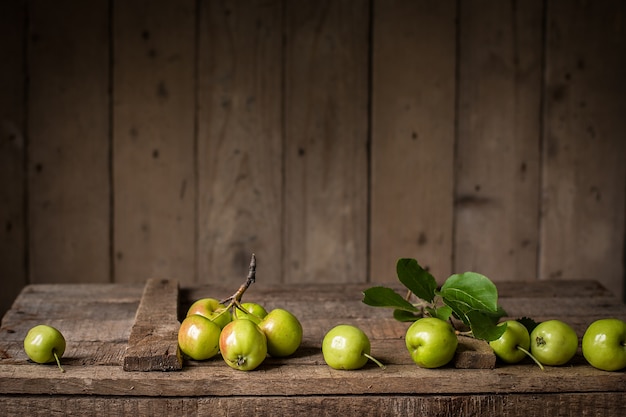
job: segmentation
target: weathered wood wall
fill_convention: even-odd
[[[395,260],[401,256],[415,257],[442,280],[455,271],[476,270],[495,280],[596,279],[623,295],[626,169],[626,1],[514,0],[354,0],[294,1],[282,0],[78,1],[12,0],[0,2],[0,266],[2,311],[26,282],[131,282],[153,277],[175,278],[186,284],[198,282],[240,283],[252,251],[258,255],[258,282],[370,282],[395,280]]]

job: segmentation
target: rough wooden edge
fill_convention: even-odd
[[[470,337],[462,336],[458,336],[459,343],[457,349],[454,360],[454,364],[455,368],[464,369],[494,369],[496,364],[496,357],[492,349],[487,342]]]
[[[156,279],[150,279],[146,283],[142,297],[136,313],[135,320],[130,334],[127,348],[124,356],[123,367],[124,371],[174,371],[182,369],[182,358],[178,345],[177,336],[179,327],[178,316],[179,286],[177,281]]]

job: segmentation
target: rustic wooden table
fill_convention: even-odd
[[[281,359],[268,358],[257,370],[247,373],[231,369],[218,357],[205,362],[186,361],[181,371],[163,372],[131,372],[123,370],[129,342],[141,329],[137,321],[153,319],[159,321],[150,337],[176,332],[166,316],[172,311],[184,312],[192,300],[207,296],[223,299],[234,291],[216,287],[178,288],[170,283],[168,292],[161,300],[146,298],[146,285],[32,285],[25,288],[3,319],[0,335],[0,414],[5,415],[180,415],[347,415],[532,416],[591,415],[622,416],[626,402],[626,372],[601,372],[587,365],[579,352],[571,363],[562,367],[547,367],[543,372],[529,360],[518,365],[498,365],[493,369],[457,369],[453,365],[433,370],[421,369],[412,363],[404,344],[403,336],[408,324],[393,321],[389,310],[365,306],[361,301],[361,292],[367,285],[343,285],[267,287],[255,283],[245,295],[243,300],[260,302],[269,309],[279,307],[291,310],[301,319],[305,331],[302,346],[293,357]],[[558,318],[569,322],[581,337],[587,325],[597,318],[608,317],[626,318],[626,306],[593,281],[561,282],[498,283],[501,304],[511,317],[529,316],[537,320]],[[336,371],[325,365],[321,353],[321,339],[327,330],[339,323],[356,324],[368,334],[372,343],[372,354],[388,365],[384,370],[371,363],[360,371]],[[55,365],[39,365],[29,362],[22,348],[22,340],[29,327],[45,322],[60,329],[67,338],[67,349],[63,361],[66,372],[62,374]],[[165,305],[151,306],[155,301]]]

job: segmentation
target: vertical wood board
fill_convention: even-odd
[[[0,294],[0,317],[9,308],[13,300],[26,283],[27,278],[25,265],[26,253],[25,202],[24,194],[25,174],[24,167],[26,147],[25,129],[26,104],[24,95],[26,75],[24,67],[26,7],[25,1],[0,2],[0,56],[3,62],[0,66],[0,266],[0,274],[3,278],[3,290]]]
[[[282,109],[281,105],[282,59],[282,1],[252,1],[244,5],[238,2],[202,2],[200,13],[198,64],[199,77],[198,94],[198,237],[197,257],[198,281],[203,282],[240,284],[244,281],[251,254],[255,253],[258,259],[258,282],[279,282],[281,277],[282,242],[281,237],[282,203]]]
[[[396,260],[401,257],[415,258],[441,281],[451,273],[454,168],[455,78],[455,66],[456,2],[399,1],[378,1],[374,2],[372,84],[371,205],[371,235],[370,256],[372,281],[396,281]]]
[[[618,0],[605,2],[555,1],[549,3],[547,19],[546,74],[544,128],[540,279],[574,278],[579,279],[594,277],[616,294],[623,295],[626,168],[625,160],[626,150],[624,109],[626,109],[626,3]]]
[[[87,3],[76,1],[66,0],[57,2],[33,1],[29,3],[28,64],[29,83],[27,132],[28,136],[28,185],[29,273],[31,282],[67,282],[106,281],[110,279],[109,245],[110,195],[109,172],[109,39],[108,1],[102,0]]]
[[[369,32],[369,10],[367,1],[326,1],[299,3],[287,2],[285,7],[286,33],[284,105],[285,115],[285,147],[284,280],[290,282],[356,282],[365,280],[367,271],[367,206],[368,196],[367,173],[368,36]]]
[[[116,2],[114,6],[113,25],[114,54],[113,95],[114,99],[113,114],[114,260],[115,282],[141,282],[150,277],[176,279],[183,283],[195,282],[195,214],[196,194],[194,145],[195,83],[195,1],[187,0],[175,2],[161,1]]]
[[[481,0],[460,2],[459,75],[458,134],[456,151],[455,194],[455,229],[454,270],[459,272],[471,270],[480,272],[495,280],[531,280],[536,278],[538,238],[538,216],[540,169],[540,133],[542,54],[542,22],[543,10],[541,1],[516,1]]]

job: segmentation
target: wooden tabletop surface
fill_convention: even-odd
[[[626,400],[626,372],[602,372],[589,366],[579,352],[568,365],[541,370],[529,360],[517,365],[496,364],[495,369],[458,369],[451,365],[438,369],[421,369],[413,363],[404,345],[404,334],[409,325],[393,320],[390,310],[370,307],[360,301],[367,284],[264,286],[256,283],[247,290],[243,301],[259,302],[269,309],[280,307],[290,310],[301,320],[304,330],[303,344],[291,358],[268,358],[256,371],[244,372],[230,369],[219,356],[204,362],[185,361],[182,371],[162,372],[126,372],[123,367],[124,358],[145,288],[143,284],[67,284],[63,285],[32,285],[25,288],[3,319],[0,334],[0,411],[3,405],[7,413],[27,407],[35,415],[54,411],[65,413],[80,410],[87,414],[134,414],[194,415],[210,409],[214,415],[247,413],[274,415],[318,408],[327,414],[357,412],[362,415],[411,415],[420,410],[437,415],[519,415],[559,415],[564,411],[617,416]],[[512,318],[527,316],[539,321],[556,318],[568,322],[581,338],[586,327],[595,319],[607,317],[626,319],[626,306],[597,283],[589,281],[543,281],[530,283],[498,283],[500,303]],[[371,363],[359,371],[335,371],[325,364],[321,352],[321,339],[330,328],[341,323],[355,324],[364,330],[371,340],[372,354],[387,366],[384,370]],[[29,361],[22,348],[22,341],[29,328],[42,322],[57,327],[66,337],[67,347],[63,360],[65,374],[54,365],[38,365]],[[209,286],[177,289],[179,305],[162,307],[183,314],[191,302],[202,297],[226,298],[233,289]]]

